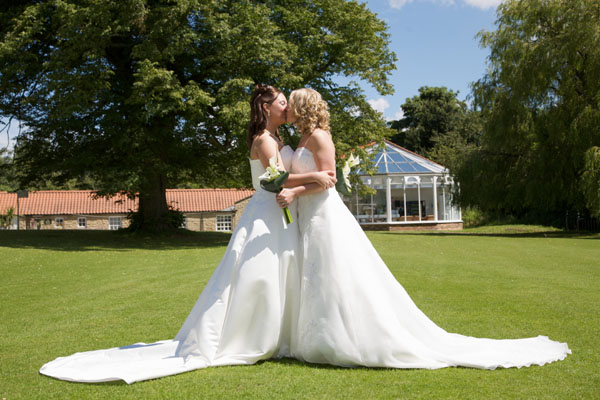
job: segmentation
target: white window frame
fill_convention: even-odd
[[[216,215],[216,231],[225,232],[230,232],[232,231],[233,223],[233,216],[230,214],[224,214],[220,215]]]
[[[116,217],[111,216],[110,218],[109,216],[109,230],[117,230],[122,228],[122,217],[118,216],[114,216]],[[119,222],[114,222],[117,221]]]
[[[54,222],[54,227],[57,228],[64,228],[64,218],[62,217],[55,217]]]
[[[87,221],[86,217],[78,217],[77,220],[77,227],[80,229],[87,229]],[[83,223],[83,224],[81,223],[82,221]]]

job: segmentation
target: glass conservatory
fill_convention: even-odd
[[[386,230],[407,229],[463,229],[460,209],[452,203],[451,193],[454,182],[445,167],[386,140],[383,147],[373,145],[366,151],[372,155],[377,172],[373,176],[365,175],[360,176],[364,183],[375,190],[375,195],[359,196],[356,192],[350,197],[345,197],[344,201],[359,223],[366,229]]]

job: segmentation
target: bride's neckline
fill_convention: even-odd
[[[312,154],[312,151],[306,147],[304,146],[300,146],[302,147],[297,147],[296,151],[298,151],[302,149],[304,149],[308,151],[308,152]]]
[[[293,151],[293,150],[290,145],[285,145],[280,148],[279,149],[280,152],[285,148],[287,147],[288,148]],[[251,161],[260,161],[260,158],[255,159],[249,158],[247,158]]]

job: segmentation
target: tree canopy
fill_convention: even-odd
[[[471,152],[457,173],[460,184],[460,197],[462,205],[476,205],[488,211],[504,210],[513,214],[562,215],[568,210],[582,210],[593,201],[585,196],[598,195],[598,190],[582,190],[590,182],[598,182],[595,174],[586,174],[586,152],[592,157],[591,148],[600,144],[600,2],[588,0],[521,0],[508,0],[499,5],[495,31],[479,33],[481,44],[490,49],[487,74],[473,85],[474,103],[481,111],[486,122],[480,148]],[[598,165],[588,160],[587,165]]]
[[[458,163],[459,157],[466,149],[476,147],[479,143],[482,129],[482,125],[479,113],[469,109],[466,103],[457,98],[458,93],[443,87],[429,87],[425,86],[418,89],[420,94],[406,99],[405,103],[401,106],[404,114],[402,119],[391,122],[390,127],[396,131],[391,140],[397,144],[446,166],[453,170]]]
[[[25,125],[15,147],[15,161],[20,171],[22,184],[32,188],[49,179],[58,183],[74,178],[92,180],[100,193],[139,193],[141,222],[163,229],[168,224],[165,188],[192,181],[205,186],[247,186],[250,180],[245,139],[249,112],[248,99],[255,83],[273,84],[286,92],[306,85],[318,90],[330,104],[333,135],[341,153],[373,140],[381,140],[387,132],[384,121],[368,104],[361,89],[355,83],[340,87],[335,78],[341,75],[357,77],[371,84],[382,94],[392,93],[387,79],[396,59],[389,49],[386,25],[358,1],[330,0],[219,1],[215,0],[78,0],[31,1],[14,1],[0,10],[2,20],[0,48],[0,117],[19,119]]]

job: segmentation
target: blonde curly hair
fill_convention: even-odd
[[[292,91],[289,98],[289,107],[297,118],[295,123],[302,135],[310,134],[317,128],[330,132],[329,122],[330,118],[327,104],[318,92],[309,88],[303,88]]]

